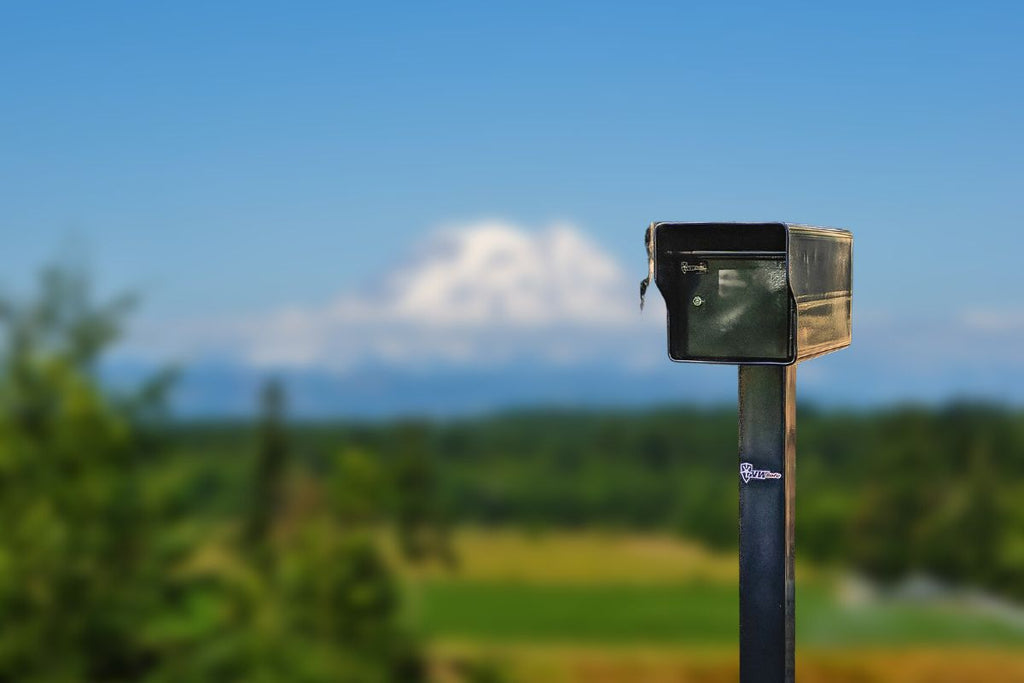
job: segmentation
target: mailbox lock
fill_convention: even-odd
[[[692,302],[693,306],[698,307],[702,306],[704,303],[704,299],[700,296],[699,295],[693,297]]]

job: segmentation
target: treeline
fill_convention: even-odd
[[[379,460],[386,467],[407,457],[422,463],[433,507],[450,523],[571,527],[595,524],[630,529],[672,530],[723,549],[736,545],[737,503],[736,417],[734,410],[677,407],[641,412],[534,411],[447,422],[293,424],[289,430],[296,453],[314,471],[327,472],[337,448],[355,449]],[[903,407],[865,411],[824,411],[802,406],[798,426],[797,543],[803,558],[851,566],[884,581],[921,571],[949,581],[972,583],[1024,600],[1024,413],[995,405],[956,403],[937,408]],[[239,424],[179,425],[172,437],[181,452],[217,454],[221,463],[219,491],[229,492],[233,454],[245,453],[249,427]],[[198,507],[226,504],[208,488],[199,488],[192,503]]]

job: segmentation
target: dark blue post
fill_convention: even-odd
[[[794,516],[795,480],[795,380],[796,364],[787,366],[741,365],[739,371],[739,499],[740,683],[791,683],[794,679]]]

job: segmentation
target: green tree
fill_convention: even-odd
[[[295,505],[288,484],[302,478],[288,471],[283,391],[273,383],[264,390],[260,446],[248,477],[234,477],[248,492],[230,520],[203,520],[169,489],[195,487],[196,474],[179,460],[154,451],[153,425],[140,429],[141,421],[152,416],[166,378],[142,387],[135,397],[116,397],[103,390],[95,372],[101,354],[115,338],[131,301],[125,297],[104,305],[94,304],[84,276],[63,270],[48,270],[37,296],[28,302],[0,301],[0,574],[0,683],[232,681],[322,683],[415,683],[426,676],[418,646],[399,619],[399,594],[395,579],[374,546],[367,524],[372,515],[351,504],[336,512],[319,495]],[[231,542],[240,526],[245,544]]]
[[[288,445],[284,419],[285,401],[283,388],[279,381],[271,380],[264,385],[261,395],[261,418],[259,430],[259,443],[254,474],[246,514],[244,539],[250,550],[258,553],[264,549],[275,518],[279,515],[283,501],[283,486],[288,454]]]
[[[395,504],[395,520],[399,544],[405,558],[414,562],[422,562],[436,557],[449,565],[454,565],[456,560],[451,543],[448,521],[441,504],[436,470],[425,443],[426,437],[424,430],[416,426],[404,426],[399,433],[400,453],[394,466]]]
[[[990,460],[990,450],[985,442],[977,442],[970,450],[966,475],[949,483],[941,504],[935,507],[922,523],[921,554],[925,567],[942,578],[959,582],[989,583],[994,576],[1004,517],[999,509],[996,483]]]
[[[894,415],[888,419],[880,443],[867,464],[869,479],[864,487],[851,529],[850,556],[855,566],[869,575],[885,580],[895,580],[920,564],[918,536],[922,520],[941,500],[941,492],[932,482],[928,482],[929,474],[938,465],[930,417],[917,410]]]
[[[94,303],[85,277],[71,270],[54,268],[44,271],[37,296],[26,302],[0,300],[0,512],[0,621],[0,681],[135,681],[153,666],[152,653],[140,636],[139,624],[155,597],[147,578],[147,520],[138,493],[138,471],[143,455],[128,414],[100,389],[94,373],[98,356],[116,337],[131,301],[127,296],[102,305]]]
[[[332,506],[342,526],[349,529],[364,527],[381,521],[385,515],[387,503],[391,496],[386,479],[378,460],[361,449],[350,448],[341,452],[335,461],[329,484],[329,492]]]

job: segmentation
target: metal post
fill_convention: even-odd
[[[740,683],[791,683],[794,679],[794,541],[796,364],[787,366],[741,365],[739,369],[739,505]]]

